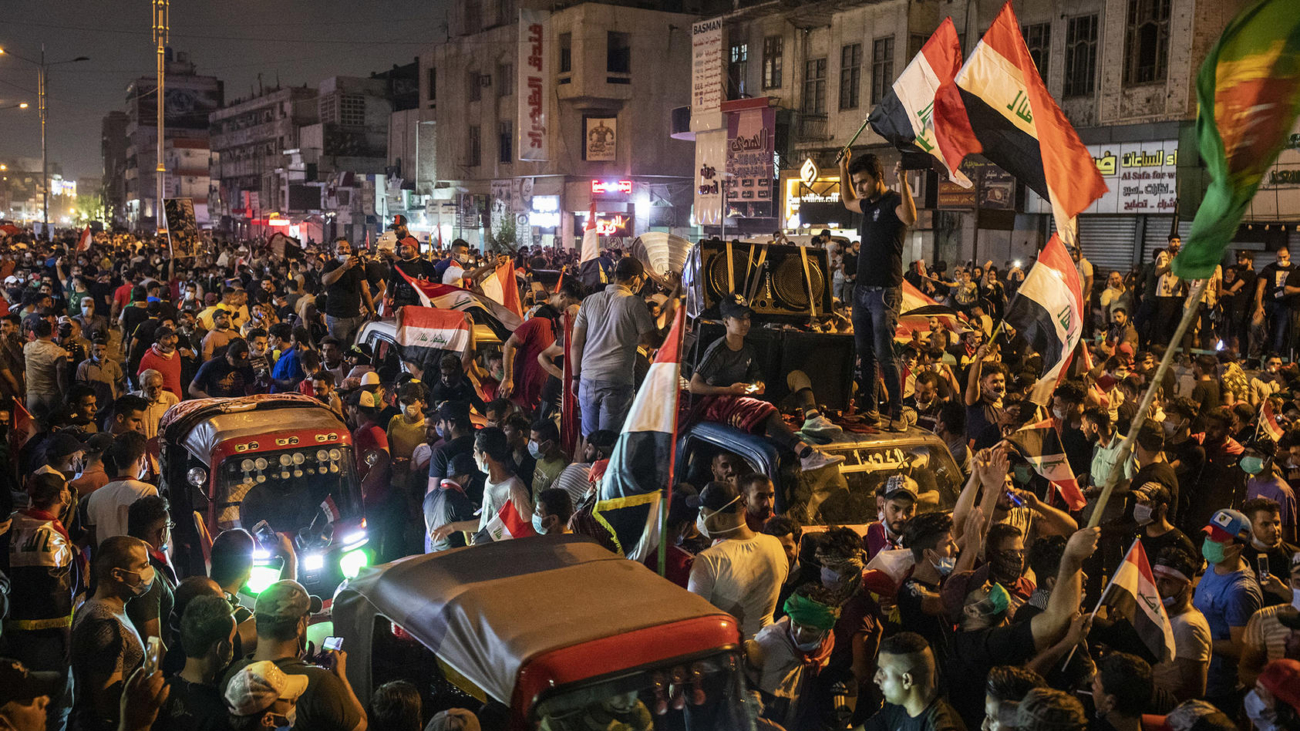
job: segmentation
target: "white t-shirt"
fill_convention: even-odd
[[[772,536],[760,534],[749,540],[725,540],[699,553],[695,558],[689,577],[688,590],[705,598],[717,608],[733,615],[739,621],[744,639],[752,639],[763,627],[771,624],[780,589],[788,575],[789,565],[779,540]]]
[[[97,544],[110,537],[127,534],[128,511],[131,505],[140,498],[159,494],[154,486],[132,479],[126,479],[112,482],[93,492],[87,500],[87,516],[90,525],[94,526]]]
[[[485,542],[493,539],[483,533],[496,518],[501,509],[508,502],[512,503],[519,516],[525,522],[530,523],[533,510],[530,492],[518,477],[514,476],[501,483],[485,482],[479,529],[481,538],[475,542]]]
[[[1175,661],[1180,658],[1204,663],[1208,667],[1212,651],[1212,635],[1207,621],[1202,613],[1194,608],[1189,608],[1188,612],[1169,618],[1175,641],[1175,658],[1158,664],[1152,668],[1155,687],[1172,693],[1178,689],[1179,675]]]
[[[454,262],[447,267],[442,278],[442,283],[449,285],[460,286],[464,277],[466,276],[466,270],[458,263]]]

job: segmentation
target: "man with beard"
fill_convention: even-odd
[[[309,618],[321,610],[321,599],[308,594],[302,585],[292,580],[280,580],[258,594],[254,612],[258,635],[257,649],[252,656],[238,661],[231,666],[221,686],[223,694],[234,676],[243,668],[255,662],[266,661],[273,663],[286,675],[307,676],[307,687],[297,702],[297,727],[325,731],[360,731],[366,727],[366,711],[353,691],[345,672],[344,657],[340,651],[324,651],[326,667],[310,666],[301,659],[301,654],[307,643],[306,634]]]
[[[233,658],[237,626],[228,601],[219,596],[196,596],[185,608],[180,620],[180,649],[185,657],[184,668],[168,681],[170,690],[153,727],[162,731],[225,731],[230,728],[228,711],[217,687],[222,674]]]
[[[1007,371],[1000,363],[985,362],[988,352],[988,345],[982,345],[977,351],[968,373],[966,390],[964,396],[967,409],[967,434],[979,443],[984,437],[984,432],[991,429],[996,429],[1004,408],[1003,399],[1006,393]]]
[[[1280,355],[1273,353],[1267,355],[1263,360],[1264,369],[1256,373],[1250,380],[1250,401],[1251,405],[1258,407],[1265,398],[1282,390],[1286,384],[1286,379],[1282,371],[1283,362]]]
[[[1276,251],[1276,260],[1263,268],[1259,275],[1254,295],[1254,318],[1260,319],[1266,316],[1271,324],[1271,351],[1281,353],[1287,350],[1286,338],[1290,319],[1290,300],[1298,299],[1286,291],[1289,285],[1296,284],[1289,281],[1297,267],[1291,260],[1289,248],[1283,245]]]
[[[883,549],[900,547],[906,524],[916,512],[919,488],[915,480],[905,475],[897,474],[891,476],[876,489],[876,500],[879,518],[868,526],[863,542],[870,560]]]
[[[1295,601],[1291,586],[1285,581],[1288,577],[1287,567],[1300,549],[1284,540],[1281,508],[1277,502],[1268,498],[1258,497],[1247,501],[1242,505],[1241,512],[1251,523],[1252,542],[1244,548],[1242,556],[1257,572],[1263,594],[1263,606],[1269,606]]]
[[[744,496],[746,509],[745,514],[746,522],[750,529],[757,533],[761,533],[766,522],[774,513],[773,505],[774,489],[772,482],[766,475],[759,473],[752,473],[737,479],[737,487]]]
[[[943,403],[947,400],[939,396],[939,374],[931,370],[926,370],[916,375],[912,395],[904,399],[904,407],[912,410],[916,416],[915,422],[917,427],[933,431]]]
[[[418,255],[418,242],[407,234],[403,216],[398,216],[397,220],[401,223],[394,229],[398,236],[399,241],[397,249],[399,259],[393,263],[387,286],[388,300],[390,312],[407,305],[420,305],[421,301],[417,292],[403,277],[402,273],[414,280],[435,280],[435,265]]]

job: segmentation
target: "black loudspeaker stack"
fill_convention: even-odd
[[[831,276],[827,250],[819,248],[790,245],[772,245],[733,243],[730,273],[727,266],[726,245],[720,241],[702,241],[692,249],[683,272],[683,283],[687,296],[688,314],[692,317],[716,317],[718,302],[733,292],[744,295],[760,320],[768,322],[806,322],[811,314],[810,290],[817,314],[825,313],[832,308]],[[807,253],[807,275],[800,252],[802,247]]]

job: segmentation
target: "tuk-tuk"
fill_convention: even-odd
[[[241,528],[252,531],[265,521],[263,544],[271,531],[291,537],[299,556],[299,580],[313,592],[329,596],[340,581],[368,562],[363,504],[348,425],[323,403],[299,394],[276,394],[184,401],[169,409],[160,422],[161,483],[178,523],[173,537],[176,563],[188,574],[203,574],[208,537],[226,529]],[[195,520],[180,519],[196,513]]]
[[[754,724],[743,686],[741,636],[735,619],[639,564],[613,554],[584,536],[536,536],[413,557],[366,569],[339,589],[332,606],[333,630],[349,653],[348,677],[363,704],[368,704],[372,690],[388,680],[418,678],[427,707],[471,707],[493,701],[509,707],[510,729],[561,731],[606,727],[619,718],[631,728],[735,730],[751,731]]]

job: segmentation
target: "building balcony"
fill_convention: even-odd
[[[796,142],[825,142],[831,140],[830,128],[828,122],[828,114],[813,114],[799,113],[796,131]]]

